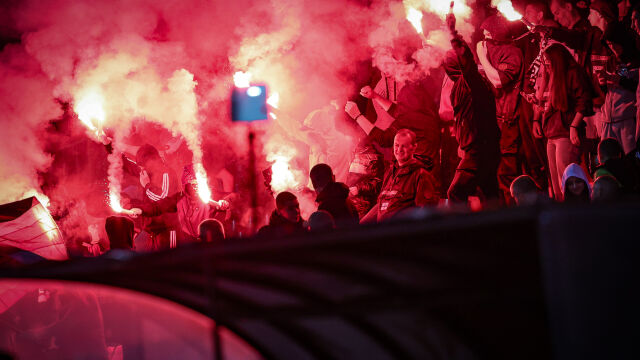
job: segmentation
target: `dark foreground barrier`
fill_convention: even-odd
[[[227,333],[242,339],[262,357],[280,359],[567,359],[638,358],[636,347],[638,317],[635,266],[640,247],[635,230],[640,205],[633,204],[608,207],[518,209],[415,220],[303,238],[233,241],[217,248],[203,244],[161,253],[130,257],[121,253],[106,257],[36,265],[26,269],[1,271],[2,278],[54,279],[114,286],[168,299],[214,319],[217,326],[202,327],[214,336],[204,337],[211,342],[200,354],[204,358],[250,358],[225,348],[229,342],[239,343]],[[123,340],[126,358],[160,358],[128,341]],[[16,305],[9,304],[0,319],[11,311]],[[105,326],[109,323],[108,310],[103,309]],[[135,325],[144,333],[143,320]]]

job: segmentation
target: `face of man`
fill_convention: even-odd
[[[602,17],[600,13],[592,9],[590,9],[590,11],[588,19],[591,25],[597,27],[602,31],[604,32],[605,30],[605,21],[603,17]]]
[[[550,9],[556,21],[562,26],[567,28],[571,28],[573,18],[571,14],[572,8],[570,4],[566,3],[561,5],[559,2],[554,0],[551,3]]]
[[[535,25],[539,25],[542,20],[543,14],[542,12],[537,10],[534,6],[529,5],[525,7],[524,19]]]
[[[285,203],[283,207],[282,207],[277,210],[280,215],[287,220],[293,223],[297,223],[300,219],[300,210],[299,203],[296,199]]]
[[[394,139],[394,155],[399,164],[402,165],[406,163],[411,160],[415,151],[417,144],[412,144],[411,137],[407,135],[399,134]]]

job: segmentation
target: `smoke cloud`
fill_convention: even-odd
[[[443,28],[442,5],[436,11],[424,2],[333,0],[322,1],[304,0],[235,1],[181,0],[158,1],[150,0],[26,0],[2,5],[4,33],[20,36],[21,42],[4,46],[0,55],[1,122],[3,127],[3,145],[0,151],[0,202],[13,201],[33,193],[42,193],[40,173],[57,171],[50,166],[73,142],[55,140],[46,130],[51,120],[62,118],[64,102],[71,105],[65,116],[71,119],[70,139],[89,138],[97,142],[102,130],[113,138],[114,153],[127,152],[127,146],[159,141],[153,132],[140,134],[140,122],[158,125],[171,135],[182,138],[190,155],[171,165],[180,171],[186,162],[202,162],[211,179],[221,168],[228,168],[237,178],[235,191],[243,192],[244,168],[233,163],[246,161],[246,124],[230,124],[229,96],[233,85],[232,74],[237,71],[251,72],[255,82],[267,84],[269,93],[279,93],[280,99],[277,119],[266,123],[249,125],[257,132],[259,143],[258,171],[268,167],[278,154],[285,151],[295,182],[306,186],[306,176],[315,159],[323,159],[336,169],[346,160],[329,154],[329,143],[333,153],[350,154],[361,133],[341,125],[345,120],[341,109],[346,99],[357,93],[369,70],[361,65],[368,62],[403,79],[421,77],[439,64],[450,44]],[[133,179],[123,179],[118,156],[107,157],[98,145],[94,152],[103,161],[77,165],[79,170],[60,172],[55,188],[47,191],[63,206],[81,201],[106,203],[105,189],[95,192],[96,184],[108,178],[116,191],[124,191]],[[87,129],[74,115],[74,106],[97,93],[104,111],[104,121],[93,118],[92,123],[98,131]],[[426,12],[423,23],[426,43],[421,40],[405,19],[407,4]],[[465,36],[471,33],[464,14],[460,13],[458,27]],[[344,131],[333,137],[326,133],[326,128]],[[98,164],[109,164],[108,169],[92,170]],[[316,111],[320,118],[305,122]],[[332,99],[340,111],[331,110]]]

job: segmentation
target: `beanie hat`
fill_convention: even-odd
[[[511,39],[508,21],[500,14],[496,14],[487,18],[481,25],[481,29],[486,30],[491,34],[492,39],[501,42],[508,41]]]

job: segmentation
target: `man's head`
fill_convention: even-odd
[[[546,2],[541,1],[537,0],[531,2],[526,5],[524,16],[525,20],[526,20],[535,25],[541,25],[543,21],[549,17],[549,8]]]
[[[222,242],[225,238],[225,233],[223,224],[218,220],[209,218],[211,219],[206,219],[199,224],[199,237],[200,241],[204,242],[213,243],[217,243]]]
[[[496,14],[489,17],[481,24],[481,28],[486,39],[490,39],[501,42],[509,41],[511,39],[508,21],[500,14]]]
[[[540,190],[534,181],[530,176],[526,175],[521,175],[514,180],[510,186],[510,190],[511,194],[515,201],[518,206],[524,206],[533,205],[536,203],[540,193]]]
[[[311,169],[310,174],[310,178],[315,191],[318,195],[327,185],[335,181],[335,177],[330,166],[323,163],[321,163],[316,165]]]
[[[106,218],[105,224],[105,228],[110,244],[110,249],[124,249],[129,250],[133,249],[134,227],[133,221],[126,217],[120,216],[110,216]]]
[[[617,180],[612,176],[608,175],[604,175],[597,178],[594,183],[591,198],[593,203],[609,202],[619,200],[621,196],[621,190],[620,185]]]
[[[608,160],[617,158],[621,158],[623,155],[623,150],[619,142],[614,138],[606,138],[599,143],[598,148],[598,159],[601,164],[605,164]]]
[[[396,134],[394,140],[394,155],[399,165],[404,165],[412,159],[416,149],[417,145],[416,138],[416,134],[412,131],[408,129],[400,129]]]
[[[289,192],[285,191],[280,193],[276,196],[276,211],[280,216],[293,223],[299,222],[301,217],[299,203],[296,196]]]
[[[162,163],[162,159],[157,149],[153,146],[149,144],[143,144],[138,150],[136,154],[136,163],[140,166],[146,169],[151,166],[149,165],[155,164]]]
[[[550,8],[555,20],[562,26],[566,28],[572,28],[580,19],[580,15],[577,9],[571,2],[563,0],[552,0],[551,3]]]
[[[598,27],[601,31],[605,31],[607,24],[616,21],[617,16],[616,16],[614,8],[611,4],[603,0],[596,0],[591,2],[590,9],[589,17],[588,18],[592,26]]]
[[[183,168],[183,172],[181,178],[181,183],[184,191],[187,196],[192,199],[198,197],[197,188],[197,180],[193,166],[194,165],[188,165]]]
[[[313,232],[320,231],[326,231],[330,230],[335,229],[335,222],[332,215],[328,212],[323,210],[318,210],[310,215],[309,220],[308,218],[309,231]]]

